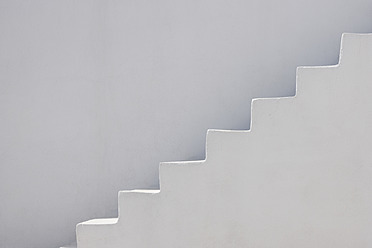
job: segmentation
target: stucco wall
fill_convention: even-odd
[[[135,0],[115,1],[25,1],[3,0],[0,6],[0,247],[12,248],[33,247],[43,248],[60,246],[74,240],[76,223],[96,217],[112,217],[117,215],[117,192],[122,189],[158,187],[158,163],[162,161],[204,159],[204,142],[207,128],[234,129],[248,129],[250,120],[250,102],[253,97],[286,96],[295,94],[295,68],[299,65],[324,65],[337,63],[341,32],[372,32],[372,2],[364,0],[344,1],[261,1],[214,1]]]

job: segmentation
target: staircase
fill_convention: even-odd
[[[297,89],[295,97],[256,99],[252,101],[251,130],[244,131],[208,130],[206,145],[206,160],[200,161],[160,163],[160,190],[136,190],[119,192],[119,218],[90,220],[77,225],[77,248],[219,248],[236,247],[315,248],[345,247],[362,248],[372,247],[372,34],[344,34],[342,39],[339,65],[316,67],[298,67],[297,72]]]

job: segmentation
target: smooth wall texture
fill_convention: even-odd
[[[42,248],[57,247],[75,240],[75,224],[91,218],[117,216],[117,191],[125,189],[158,187],[158,164],[162,161],[203,159],[206,128],[233,129],[248,129],[250,120],[250,102],[253,97],[287,96],[295,94],[295,68],[299,65],[324,65],[337,63],[341,32],[372,32],[372,2],[367,0],[341,1],[300,1],[296,0],[266,1],[209,0],[205,1],[144,0],[106,1],[27,1],[1,0],[0,8],[0,247],[12,248],[33,247]]]

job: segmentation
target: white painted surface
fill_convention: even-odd
[[[340,1],[257,0],[157,1],[72,0],[56,1],[36,0],[32,1],[2,0],[0,4],[0,236],[0,247],[13,248],[32,247],[45,248],[56,247],[73,241],[75,223],[92,218],[117,216],[117,191],[125,189],[158,187],[158,162],[163,161],[204,159],[205,131],[209,128],[232,129],[248,129],[250,120],[250,102],[253,97],[287,96],[295,94],[295,67],[299,65],[323,65],[336,63],[341,32],[372,32],[371,20],[372,4],[370,0]]]
[[[252,108],[252,125],[249,131],[227,131],[209,130],[207,137],[207,157],[205,161],[185,163],[165,163],[160,165],[160,192],[123,192],[119,194],[119,221],[89,221],[77,225],[78,248],[109,248],[132,247],[140,248],[159,247],[199,248],[254,247],[274,247],[278,248],[299,247],[318,248],[340,247],[368,248],[372,246],[372,154],[370,150],[372,143],[372,83],[372,34],[365,35],[347,34],[343,36],[340,63],[336,66],[312,67],[299,67],[297,71],[297,93],[295,97],[254,100]]]

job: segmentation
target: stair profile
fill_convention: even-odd
[[[251,123],[250,130],[235,131],[223,130],[208,130],[206,144],[206,160],[200,161],[160,163],[160,190],[119,191],[119,218],[90,220],[77,225],[77,248],[225,248],[232,247],[315,248],[345,247],[362,248],[372,247],[372,34],[342,34],[340,57],[338,65],[311,67],[297,67],[296,95],[292,97],[258,99],[252,100]]]

